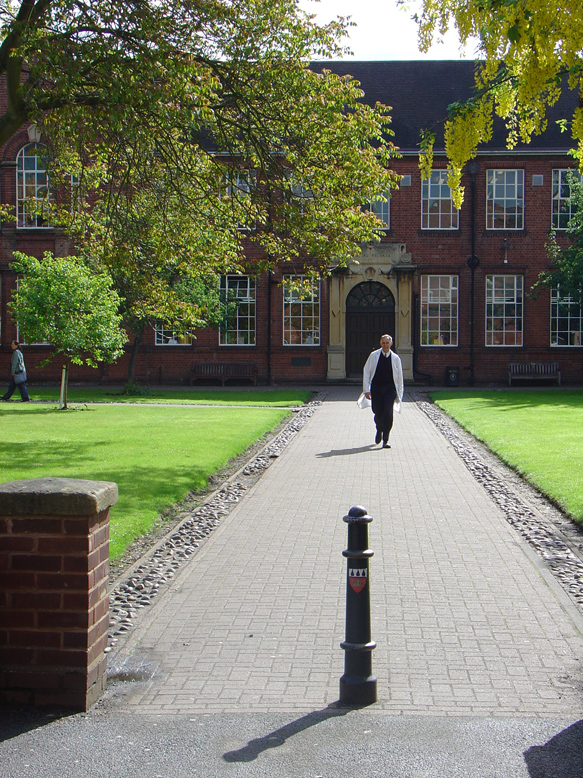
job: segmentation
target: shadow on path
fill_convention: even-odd
[[[362,453],[368,451],[380,448],[379,445],[371,444],[366,446],[362,446],[357,448],[346,449],[332,450],[325,452],[317,453],[315,458],[324,458],[336,456],[342,456]]]
[[[53,724],[57,720],[76,715],[76,711],[56,708],[38,708],[7,704],[0,706],[0,742],[6,741],[38,728]]]
[[[580,720],[559,733],[542,746],[533,746],[523,753],[528,770],[530,778],[583,778],[583,720]]]
[[[309,713],[260,738],[249,741],[246,746],[240,749],[224,753],[222,758],[227,762],[250,762],[256,759],[260,754],[268,749],[278,747],[284,744],[288,738],[297,734],[328,719],[345,715],[355,708],[347,707],[340,707],[338,701],[321,710]]]

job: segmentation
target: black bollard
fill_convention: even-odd
[[[375,553],[368,548],[368,525],[372,520],[364,507],[356,506],[351,508],[343,520],[348,523],[348,548],[341,553],[347,558],[346,614],[345,640],[341,645],[345,652],[345,661],[344,674],[340,680],[340,703],[349,706],[369,705],[377,701],[377,679],[372,674],[372,651],[377,645],[371,638],[370,594],[369,585],[369,559]]]

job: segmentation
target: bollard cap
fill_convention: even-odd
[[[367,523],[372,522],[373,518],[368,515],[366,508],[359,506],[352,506],[347,515],[343,517],[343,521],[350,523]]]

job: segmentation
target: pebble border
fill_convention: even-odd
[[[110,592],[110,621],[106,654],[114,651],[120,639],[131,631],[141,609],[149,606],[160,591],[170,583],[184,563],[194,554],[201,544],[229,513],[248,489],[245,478],[253,483],[274,461],[320,406],[327,392],[319,392],[315,399],[305,405],[292,409],[294,417],[273,440],[217,490],[209,500],[194,510],[180,513],[181,521],[154,548],[150,550],[121,577]]]
[[[501,478],[497,476],[472,447],[463,441],[444,412],[432,403],[418,400],[417,405],[428,417],[448,441],[474,477],[485,489],[504,514],[508,522],[526,539],[573,600],[583,614],[583,533],[569,518],[557,516],[557,520],[552,522],[536,515]],[[560,529],[552,525],[559,525]]]

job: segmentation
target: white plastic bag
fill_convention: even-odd
[[[368,408],[371,407],[371,400],[367,399],[364,393],[361,393],[357,401],[357,404],[360,409]]]

